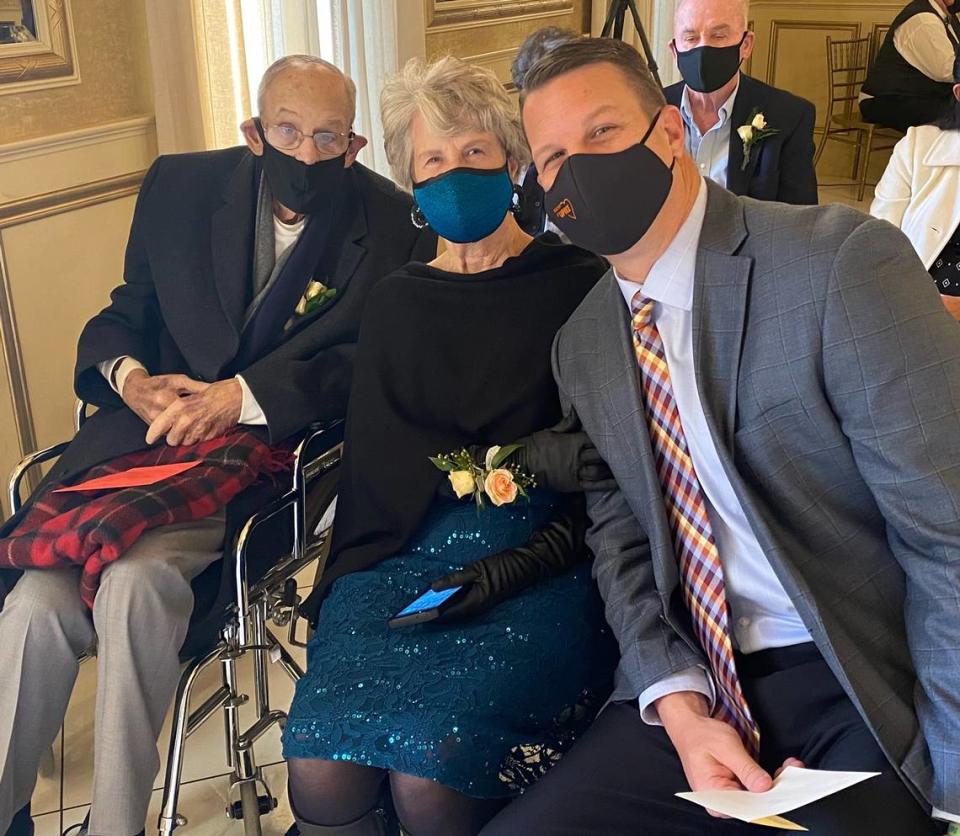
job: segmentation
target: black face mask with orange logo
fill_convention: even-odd
[[[630,249],[645,235],[663,208],[672,186],[674,161],[669,167],[646,144],[659,118],[659,111],[639,143],[619,152],[607,154],[575,154],[566,159],[545,198],[550,216],[559,229],[575,244],[600,255],[616,255]]]

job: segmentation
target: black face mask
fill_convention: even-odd
[[[675,161],[669,167],[645,144],[659,119],[659,111],[639,143],[619,152],[607,154],[574,154],[562,164],[552,187],[545,194],[545,202],[552,220],[574,244],[601,255],[616,255],[630,249],[646,234],[663,208],[672,186]]]
[[[346,152],[340,156],[308,165],[273,147],[266,139],[260,119],[254,119],[255,124],[264,148],[262,159],[263,170],[274,198],[287,208],[299,214],[313,214],[330,205],[341,188],[346,170],[344,166]]]
[[[678,67],[686,85],[696,92],[711,93],[721,88],[733,78],[741,64],[740,49],[747,35],[746,31],[739,43],[728,47],[703,46],[684,52],[677,51]]]

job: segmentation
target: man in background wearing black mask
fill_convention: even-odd
[[[907,239],[891,225],[842,206],[802,207],[739,198],[703,176],[686,150],[681,113],[666,103],[642,58],[626,43],[608,39],[580,39],[557,47],[528,73],[522,102],[523,122],[550,214],[573,243],[607,256],[612,269],[596,284],[553,341],[553,369],[567,421],[582,425],[613,473],[618,488],[587,493],[593,570],[621,656],[611,701],[555,768],[488,825],[483,836],[653,834],[661,836],[756,833],[755,825],[718,818],[673,794],[684,789],[767,791],[781,767],[878,772],[878,776],[786,815],[819,836],[928,836],[947,829],[930,815],[960,817],[960,458],[960,332]]]
[[[674,38],[670,45],[684,80],[665,89],[666,101],[680,109],[687,131],[686,145],[703,174],[736,194],[796,204],[818,204],[817,179],[813,162],[815,109],[811,102],[763,83],[741,72],[740,67],[753,53],[755,34],[747,29],[747,0],[680,0],[675,13]],[[758,117],[770,134],[760,139]]]
[[[122,283],[113,293],[109,306],[88,323],[79,340],[75,385],[78,396],[98,406],[48,478],[60,482],[96,464],[160,443],[183,446],[220,436],[239,424],[260,428],[270,444],[295,436],[312,422],[344,416],[362,307],[371,285],[409,260],[431,261],[436,251],[435,235],[410,225],[411,198],[355,160],[366,140],[352,134],[356,88],[338,69],[314,57],[290,56],[269,67],[261,83],[257,118],[241,126],[249,147],[160,157],[146,174],[133,220]],[[77,673],[77,656],[98,639],[99,681],[90,834],[129,836],[142,830],[159,761],[155,742],[179,675],[178,655],[194,605],[189,580],[219,558],[237,521],[235,505],[224,514],[147,532],[103,577],[91,618],[81,601],[74,571],[26,571],[18,578],[0,577],[0,595],[9,588],[0,617],[0,833],[7,830],[14,812],[29,800],[40,758],[55,740]],[[26,807],[13,822],[12,834],[29,831]]]

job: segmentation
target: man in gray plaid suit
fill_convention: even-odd
[[[588,496],[596,576],[622,654],[612,701],[555,770],[490,824],[484,834],[723,834],[760,832],[747,824],[710,815],[673,794],[690,788],[766,790],[782,767],[875,771],[881,775],[789,814],[819,836],[915,836],[940,832],[960,814],[960,334],[906,238],[888,224],[839,206],[797,208],[739,198],[702,179],[685,150],[681,115],[667,105],[637,52],[617,40],[583,39],[556,48],[527,75],[522,116],[551,214],[572,241],[607,255],[612,267],[557,336],[553,360],[564,408],[577,416],[616,476],[618,490]]]

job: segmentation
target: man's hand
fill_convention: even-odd
[[[681,761],[688,783],[693,791],[734,789],[764,792],[772,787],[773,781],[769,774],[755,762],[744,746],[736,730],[726,722],[709,717],[707,703],[702,695],[691,692],[679,692],[662,697],[655,703],[655,707]],[[710,810],[712,816],[724,817]]]
[[[172,374],[152,376],[142,369],[135,369],[129,373],[124,382],[121,396],[125,404],[149,425],[170,405],[184,396],[203,392],[210,385],[181,374]]]
[[[171,403],[152,421],[146,435],[147,444],[152,444],[165,436],[168,445],[173,446],[194,444],[221,436],[237,425],[241,414],[242,402],[242,389],[236,378],[210,384],[201,392],[182,397]]]

